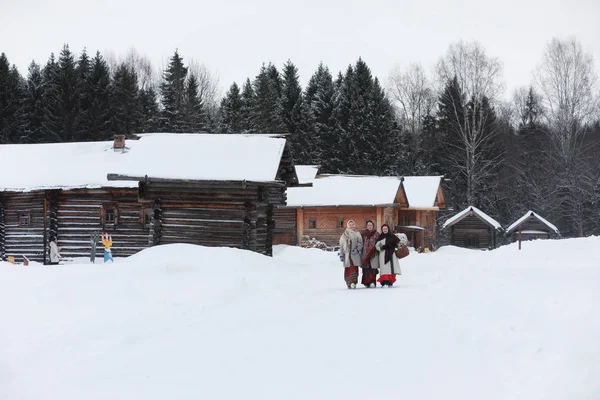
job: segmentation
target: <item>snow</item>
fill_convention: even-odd
[[[29,268],[0,262],[0,399],[9,399],[279,399],[455,399],[474,400],[597,399],[600,392],[600,320],[598,316],[600,268],[596,254],[590,251],[600,245],[600,238],[531,241],[523,243],[521,252],[516,243],[486,252],[444,246],[435,253],[412,253],[401,262],[403,274],[394,288],[346,290],[341,269],[336,253],[276,245],[274,258],[242,250],[181,245],[158,246],[112,264],[82,264],[48,267],[33,263]]]
[[[519,225],[525,221],[530,217],[533,216],[539,220],[541,222],[547,226],[553,231],[558,234],[559,232],[557,227],[546,220],[536,213],[530,210],[528,212],[519,219],[512,224],[508,229],[507,227],[506,233],[510,233],[514,230],[517,229]]]
[[[394,204],[396,196],[400,186],[400,179],[396,177],[333,175],[317,175],[311,187],[287,188],[287,206],[297,207],[302,206],[369,206]]]
[[[0,171],[13,171],[0,174],[0,191],[23,191],[59,188],[67,189],[105,187],[137,187],[137,182],[128,181],[118,182],[106,180],[109,173],[160,178],[207,180],[229,180],[274,181],[285,145],[286,139],[265,135],[176,134],[159,133],[142,135],[140,140],[126,140],[127,152],[113,151],[113,141],[100,142],[0,145]]]
[[[296,165],[295,167],[298,178],[300,184],[312,183],[317,175],[320,166],[314,165]]]
[[[404,189],[407,197],[408,204],[411,209],[418,208],[432,208],[436,207],[435,203],[437,198],[438,191],[441,181],[442,176],[405,176],[403,182]]]
[[[495,220],[477,208],[473,206],[469,206],[464,210],[460,212],[446,221],[441,229],[447,228],[445,227],[450,226],[454,223],[459,221],[467,214],[472,211],[473,213],[477,215],[482,219],[486,221],[491,226],[498,230],[502,229],[501,225]]]

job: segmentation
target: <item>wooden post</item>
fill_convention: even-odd
[[[303,230],[303,209],[301,208],[297,208],[297,213],[296,217],[297,221],[296,220],[297,230],[296,234],[297,236],[297,246],[301,246],[302,242]]]
[[[518,249],[521,250],[521,242],[522,238],[521,233],[521,226],[519,226],[518,239]]]
[[[381,229],[381,227],[383,223],[383,208],[381,207],[377,207],[376,213],[377,223],[376,229]]]

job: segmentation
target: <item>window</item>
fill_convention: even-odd
[[[20,213],[19,216],[19,225],[30,225],[30,214],[28,213]]]
[[[316,229],[316,218],[310,218],[309,221],[309,229]]]
[[[105,225],[117,225],[118,221],[118,212],[116,207],[112,206],[106,206],[106,207],[102,209],[102,224]]]
[[[146,208],[144,209],[143,210],[143,222],[145,226],[150,226],[152,222],[154,212],[153,211],[151,208]]]
[[[337,228],[344,228],[344,218],[342,217],[338,217],[337,220]]]
[[[411,220],[410,216],[405,216],[403,217],[404,221],[403,224],[404,226],[408,226],[411,225]]]

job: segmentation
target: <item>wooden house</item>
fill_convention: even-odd
[[[4,259],[10,256],[44,262],[48,260],[48,242],[55,237],[64,257],[87,257],[90,253],[90,234],[99,231],[108,232],[113,236],[113,256],[128,256],[146,247],[159,244],[183,243],[244,248],[271,255],[275,206],[285,205],[286,186],[298,185],[298,181],[286,138],[275,135],[149,134],[139,135],[139,140],[123,142],[122,136],[111,142],[11,145],[0,145],[0,170],[13,172],[0,174],[0,256]],[[36,163],[26,163],[26,159],[34,159]]]
[[[560,234],[558,228],[534,212],[530,210],[506,229],[505,235],[512,238],[512,241],[523,240],[527,240],[544,239],[560,237]]]
[[[436,215],[440,207],[445,207],[441,184],[441,177],[388,177],[317,174],[318,167],[310,166],[303,170],[304,166],[297,166],[300,183],[313,183],[311,187],[301,187],[289,188],[287,206],[279,206],[276,211],[276,235],[274,243],[300,244],[303,237],[311,237],[335,247],[344,231],[348,220],[354,220],[358,230],[366,229],[366,221],[374,221],[378,230],[384,222],[399,232],[406,232],[412,245],[417,248],[431,247],[435,243],[436,225]]]
[[[455,246],[468,248],[483,249],[495,249],[498,245],[498,237],[502,232],[502,227],[498,222],[474,206],[469,207],[450,218],[444,224],[442,229],[451,229],[450,236],[450,244]]]

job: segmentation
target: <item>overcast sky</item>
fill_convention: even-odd
[[[255,77],[262,63],[271,61],[279,67],[289,58],[298,66],[301,80],[304,85],[321,60],[336,74],[362,56],[373,71],[385,84],[393,67],[419,61],[427,70],[444,54],[450,44],[459,40],[480,41],[489,55],[499,57],[503,63],[507,94],[515,88],[530,83],[532,70],[539,61],[545,45],[552,37],[576,36],[586,51],[594,55],[597,71],[600,60],[600,0],[426,0],[420,1],[398,0],[312,0],[288,2],[284,0],[189,0],[106,0],[98,1],[74,0],[0,0],[0,48],[25,76],[32,58],[43,65],[52,51],[58,54],[65,43],[78,55],[85,46],[90,54],[98,50],[123,55],[132,47],[150,58],[156,68],[164,66],[177,47],[185,62],[196,59],[217,75],[224,92],[234,80],[241,84],[247,77]]]

